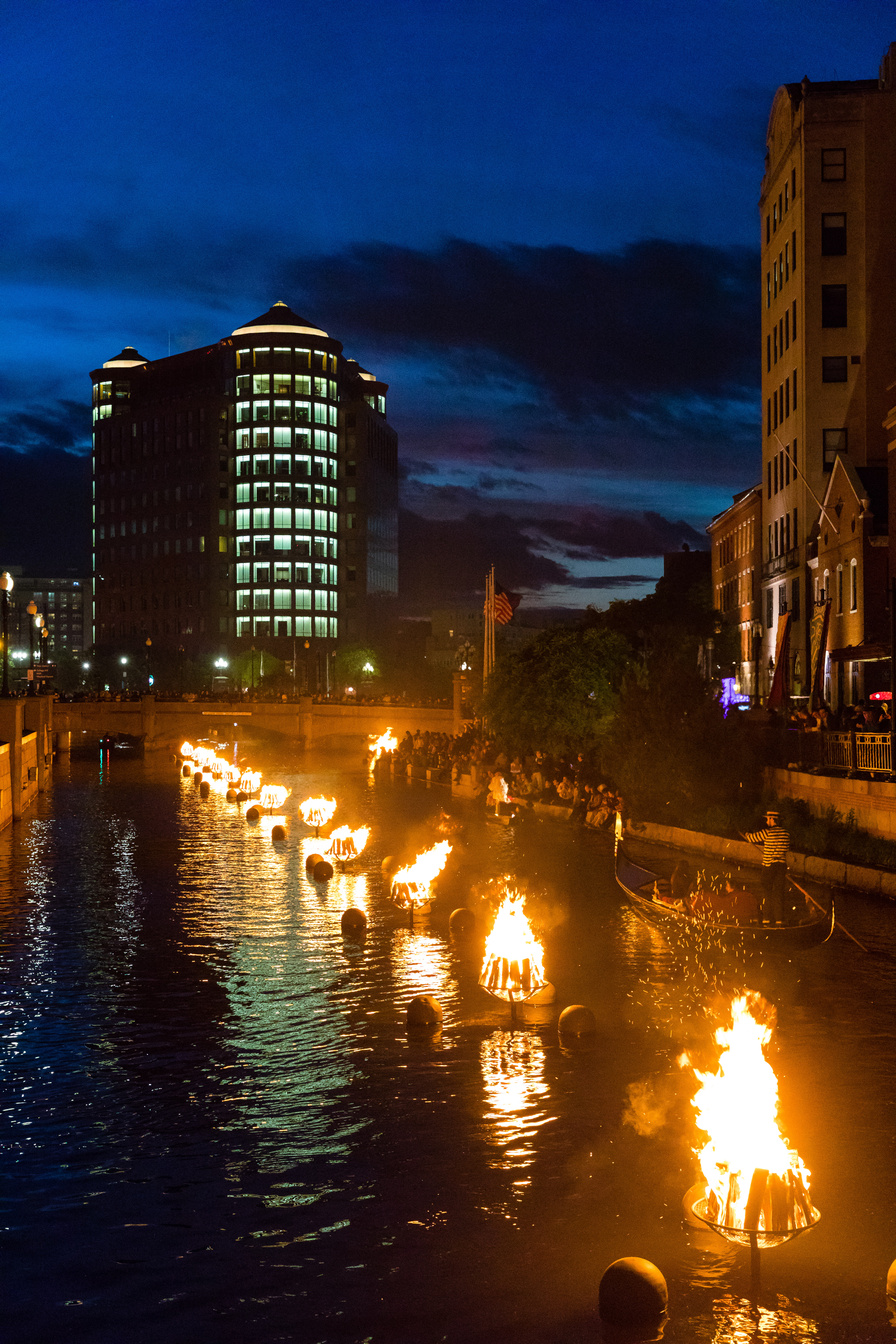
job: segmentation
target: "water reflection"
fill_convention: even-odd
[[[399,926],[392,932],[392,966],[397,998],[403,1002],[420,994],[431,994],[439,1000],[444,1010],[455,998],[455,985],[451,969],[450,953],[445,940],[422,930]]]
[[[721,1298],[712,1304],[715,1327],[712,1344],[752,1344],[759,1341],[773,1341],[777,1344],[803,1344],[819,1339],[818,1327],[815,1322],[807,1319],[792,1310],[786,1298],[778,1298],[778,1309],[770,1310],[745,1299],[732,1297]]]
[[[535,1142],[542,1126],[550,1119],[545,1107],[550,1087],[544,1077],[545,1051],[538,1034],[515,1030],[501,1030],[493,1033],[482,1042],[480,1057],[486,1102],[485,1123],[492,1142],[502,1150],[494,1165],[507,1169],[518,1169],[530,1166],[535,1157]]]

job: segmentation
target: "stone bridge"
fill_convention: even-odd
[[[401,705],[316,703],[309,696],[288,702],[165,701],[148,695],[134,701],[101,701],[57,702],[53,705],[53,731],[57,749],[63,751],[93,744],[106,734],[144,735],[146,750],[175,750],[182,741],[218,735],[229,739],[236,725],[239,737],[257,732],[277,735],[305,747],[354,748],[390,728],[400,739],[406,731],[461,732],[466,721],[463,715],[463,686],[456,682],[453,707],[415,707]]]

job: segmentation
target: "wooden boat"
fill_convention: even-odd
[[[621,844],[616,846],[615,869],[616,880],[641,918],[663,931],[677,933],[703,941],[707,944],[728,947],[756,946],[765,949],[797,950],[815,946],[827,941],[832,935],[835,919],[834,898],[828,912],[818,913],[800,893],[796,895],[805,908],[805,917],[793,924],[765,925],[758,921],[738,922],[695,915],[662,891],[667,884],[656,872],[633,863]]]

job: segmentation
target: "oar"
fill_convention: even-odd
[[[791,884],[797,890],[817,908],[822,914],[826,913],[823,906],[807,891],[798,884],[792,877],[788,875],[788,880]],[[845,928],[840,921],[835,918],[835,927],[848,937],[852,941],[864,952],[868,953],[869,949],[863,945],[860,941]],[[742,832],[738,832],[745,841],[748,838]],[[747,841],[752,844],[755,842]]]
[[[791,877],[789,879],[790,883],[814,905],[820,912],[825,913],[824,908],[810,893],[803,888]],[[865,946],[843,926],[841,922],[835,918],[835,926],[852,941],[864,952],[868,953],[869,949]]]

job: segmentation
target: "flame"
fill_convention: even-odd
[[[778,1083],[773,1069],[762,1052],[772,1035],[772,1027],[759,1021],[750,1008],[760,1011],[764,1000],[749,992],[731,1002],[731,1027],[719,1027],[714,1037],[722,1049],[716,1074],[693,1071],[702,1085],[691,1102],[697,1114],[696,1125],[708,1135],[708,1140],[696,1153],[709,1192],[708,1201],[712,1221],[731,1228],[744,1229],[751,1188],[755,1185],[755,1199],[762,1202],[749,1221],[749,1230],[775,1232],[810,1226],[819,1217],[808,1196],[810,1174],[794,1150],[788,1147],[778,1127]],[[767,1172],[769,1186],[761,1177]]]
[[[194,747],[190,742],[184,741],[181,746],[180,751],[182,756],[186,759],[192,759],[194,754]]]
[[[291,791],[284,786],[278,785],[266,785],[262,787],[260,795],[260,802],[261,806],[271,811],[275,808],[282,806]]]
[[[344,862],[356,858],[365,848],[370,832],[369,828],[364,827],[353,832],[348,826],[343,826],[332,832],[328,853],[333,857]]]
[[[397,871],[392,878],[391,891],[392,900],[404,908],[425,905],[430,899],[430,888],[433,881],[444,868],[452,848],[449,842],[443,841],[417,856],[413,864]]]
[[[506,781],[502,775],[496,773],[493,777],[490,783],[490,791],[492,798],[495,803],[505,803],[509,801],[509,791]]]
[[[479,983],[490,992],[504,998],[524,998],[542,987],[546,982],[543,965],[543,948],[536,939],[523,909],[524,895],[507,889],[497,913],[493,927],[486,940],[483,967]]]
[[[261,783],[261,776],[260,772],[244,771],[241,775],[239,781],[239,790],[250,796],[259,790]]]
[[[328,822],[335,812],[337,805],[336,800],[320,797],[313,797],[304,800],[299,806],[299,811],[305,824],[318,828]]]
[[[372,733],[369,737],[369,748],[372,753],[371,765],[375,764],[383,753],[393,753],[399,745],[397,737],[393,735],[390,726],[381,736],[375,737]]]

